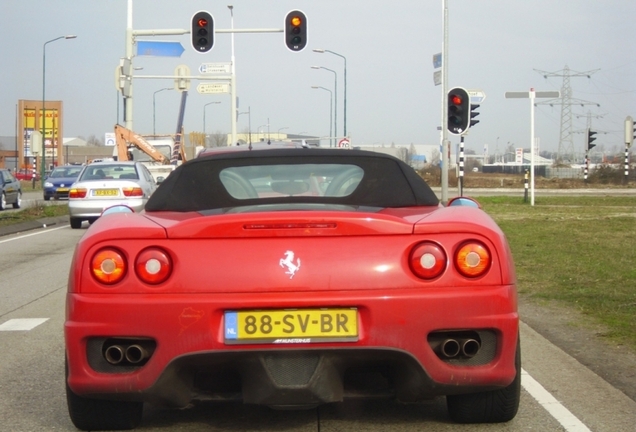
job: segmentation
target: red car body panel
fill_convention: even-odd
[[[269,164],[264,151],[220,153],[219,166],[191,161],[176,169],[159,188],[143,213],[114,213],[101,216],[78,242],[69,273],[65,329],[69,403],[90,403],[95,400],[145,402],[184,406],[199,397],[283,407],[309,407],[353,397],[383,395],[410,402],[441,395],[456,397],[452,403],[470,407],[473,402],[457,399],[466,395],[497,398],[495,415],[469,412],[468,421],[507,421],[517,413],[520,372],[516,278],[511,253],[503,232],[484,211],[467,203],[446,207],[439,205],[437,198],[409,166],[367,153],[301,150],[274,153],[282,157]],[[323,195],[306,198],[302,195],[274,196],[262,179],[262,173],[273,166],[272,183],[283,182],[282,172],[331,178]],[[355,323],[343,320],[332,331],[304,336],[310,313],[315,324],[335,311],[355,317]],[[298,325],[281,337],[264,330],[268,325],[285,325],[288,316]],[[160,262],[169,267],[166,278],[150,283],[143,280]],[[116,261],[121,279],[100,281]],[[261,320],[254,339],[249,339],[248,318]],[[230,171],[228,193],[220,185],[222,170]],[[270,194],[264,198],[251,194],[248,179],[256,179],[254,189]],[[208,186],[180,199],[195,181]],[[371,386],[361,375],[371,372],[381,379]],[[350,167],[358,162],[349,155],[360,157],[365,176]],[[404,186],[398,191],[384,179],[385,174]],[[118,255],[111,261],[101,261],[106,251]],[[148,260],[150,251],[160,251],[163,257]],[[297,162],[307,156],[316,157],[307,165]],[[376,205],[383,200],[403,205]],[[313,174],[325,168],[330,174]],[[349,192],[350,181],[359,184]]]

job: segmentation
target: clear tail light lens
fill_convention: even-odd
[[[434,279],[441,275],[444,271],[447,265],[447,258],[443,249],[435,243],[429,242],[425,242],[415,246],[411,252],[409,259],[410,267],[413,273],[417,276],[423,279]]]
[[[168,253],[158,248],[149,248],[142,251],[138,256],[135,263],[135,269],[138,277],[144,282],[155,285],[165,282],[169,277],[173,268],[172,261]]]

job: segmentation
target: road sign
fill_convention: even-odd
[[[442,53],[438,53],[438,54],[433,55],[433,64],[435,69],[438,69],[442,67]]]
[[[485,94],[482,90],[478,89],[475,89],[471,90],[467,90],[470,100],[470,102],[474,104],[478,104],[482,103],[485,99],[486,95]]]
[[[105,145],[108,146],[115,146],[115,140],[116,138],[115,133],[111,133],[113,132],[109,133],[105,133]]]
[[[172,57],[180,57],[184,50],[184,49],[180,42],[172,41],[137,41],[137,56],[149,56]]]
[[[210,94],[229,93],[229,84],[209,83],[200,83],[197,87],[197,92],[201,94]]]
[[[231,63],[204,63],[199,66],[199,72],[202,74],[229,74],[231,71]]]
[[[344,138],[339,141],[338,140],[337,147],[340,148],[350,148],[350,143],[349,139],[345,138]]]

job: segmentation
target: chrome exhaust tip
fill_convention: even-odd
[[[442,342],[440,349],[441,354],[447,358],[453,358],[457,356],[460,352],[461,347],[458,341],[454,339],[447,339]]]
[[[123,361],[125,357],[123,348],[118,345],[111,345],[104,351],[104,356],[107,362],[113,365],[117,365]]]
[[[478,352],[481,347],[480,343],[477,340],[473,339],[468,339],[464,341],[463,342],[461,348],[462,353],[464,357],[470,358],[474,357]]]
[[[135,344],[128,346],[125,352],[125,357],[127,361],[131,364],[137,364],[145,360],[148,356],[148,351],[140,345]]]

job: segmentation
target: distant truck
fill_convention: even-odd
[[[149,170],[158,184],[162,181],[175,169],[177,165],[185,161],[185,156],[182,145],[180,148],[179,157],[176,164],[172,164],[171,160],[174,150],[175,144],[173,139],[149,139],[130,130],[120,125],[115,125],[116,146],[113,151],[113,156],[119,160],[133,160],[142,162]]]

